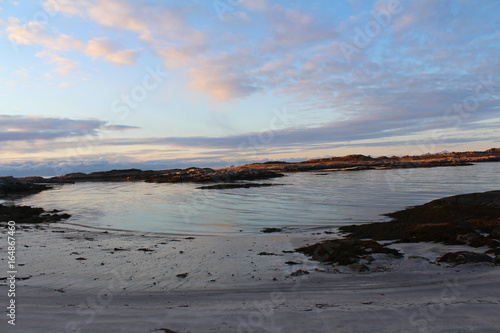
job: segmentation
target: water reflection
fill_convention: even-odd
[[[285,227],[296,230],[385,220],[380,214],[402,209],[409,205],[422,204],[431,200],[450,195],[499,189],[499,179],[500,163],[483,163],[471,166],[412,169],[373,170],[350,172],[324,172],[292,173],[282,178],[264,181],[286,185],[260,188],[214,190],[198,190],[196,184],[153,184],[138,182],[68,184],[19,200],[17,204],[33,205],[50,209],[63,209],[73,215],[70,222],[102,228],[124,229],[140,232],[160,232],[190,234],[225,234],[244,233],[254,233],[265,227]]]

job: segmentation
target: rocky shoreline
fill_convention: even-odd
[[[0,222],[14,221],[19,224],[30,224],[43,223],[58,222],[69,218],[71,215],[66,213],[62,213],[58,210],[54,210],[49,212],[44,210],[43,208],[27,206],[4,205],[0,203]],[[6,177],[0,177],[0,198],[11,199],[16,199],[21,197],[38,193],[45,190],[51,189],[51,187],[44,184],[35,183],[38,177],[16,178],[10,176]]]
[[[193,167],[182,169],[148,170],[132,169],[116,170],[88,173],[72,173],[51,178],[29,177],[23,179],[32,183],[69,183],[95,181],[142,181],[160,183],[194,182],[207,183],[228,183],[243,180],[259,180],[282,177],[284,172],[299,172],[321,170],[326,172],[345,171],[356,171],[374,169],[417,168],[471,165],[480,162],[500,162],[500,148],[493,148],[485,151],[457,152],[417,156],[389,157],[384,156],[376,158],[362,155],[352,155],[322,159],[316,159],[300,162],[294,162],[272,161],[219,169]]]
[[[485,162],[496,162],[500,161],[500,148],[492,148],[485,151],[457,152],[411,156],[374,157],[362,155],[351,155],[298,162],[271,161],[263,163],[258,163],[246,165],[238,168],[262,169],[274,170],[280,172],[294,172],[319,170],[330,171],[355,171],[371,169],[379,169],[412,168],[471,165],[474,163]]]
[[[62,213],[58,210],[53,210],[49,212],[46,211],[42,208],[27,206],[7,206],[0,204],[0,222],[14,221],[18,224],[29,224],[44,223],[59,222],[63,220],[67,219],[72,216],[66,213]]]
[[[11,176],[5,177],[0,177],[0,198],[2,197],[24,195],[35,194],[48,189],[51,187],[38,183],[30,178],[27,179],[23,178],[15,178]]]
[[[346,234],[343,238],[328,240],[296,249],[296,251],[303,253],[320,262],[349,266],[360,271],[368,271],[374,254],[387,254],[395,258],[402,258],[403,254],[388,246],[393,244],[408,243],[433,242],[448,245],[465,245],[472,248],[489,248],[483,253],[467,251],[449,252],[440,257],[437,261],[455,265],[473,262],[493,263],[500,266],[500,191],[488,191],[490,192],[463,194],[435,200],[428,203],[385,215],[391,217],[391,221],[339,227],[339,231]]]

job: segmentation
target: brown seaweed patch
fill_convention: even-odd
[[[348,232],[347,237],[357,239],[368,238],[376,240],[394,240],[398,242],[412,243],[421,242],[437,242],[450,245],[468,245],[472,247],[476,247],[487,246],[491,248],[499,246],[500,234],[497,227],[500,226],[500,220],[482,220],[476,219],[465,222],[429,223],[425,224],[421,223],[395,221],[375,223],[360,225],[346,226],[339,228],[342,232]]]
[[[402,257],[402,254],[398,251],[394,249],[390,249],[385,247],[373,240],[345,239],[336,239],[334,240],[327,240],[313,245],[297,248],[296,251],[312,257],[312,259],[328,263],[336,263],[340,265],[347,265],[356,263],[363,257],[375,253],[383,253],[392,255],[398,258]]]

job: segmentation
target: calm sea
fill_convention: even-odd
[[[62,185],[50,190],[18,200],[16,204],[39,206],[47,210],[60,209],[73,215],[68,223],[104,229],[116,229],[143,232],[155,232],[191,235],[209,235],[255,233],[266,227],[283,227],[291,232],[326,228],[340,225],[387,220],[379,214],[391,212],[446,196],[500,189],[500,163],[480,163],[473,166],[333,172],[315,172],[289,173],[284,177],[261,182],[283,184],[278,186],[245,189],[205,190],[195,189],[201,185],[191,183],[179,184],[155,184],[139,182],[94,182]]]

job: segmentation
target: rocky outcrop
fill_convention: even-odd
[[[366,258],[375,253],[383,253],[391,255],[398,258],[402,257],[401,253],[394,249],[387,248],[375,241],[371,240],[349,239],[336,239],[332,240],[327,240],[316,244],[303,247],[296,249],[297,252],[300,252],[312,257],[312,259],[322,262],[331,263],[336,263],[340,265],[349,265],[357,262],[362,258]]]
[[[59,211],[46,212],[43,208],[35,208],[28,206],[8,206],[0,204],[0,222],[14,221],[19,224],[24,223],[31,223],[54,222],[69,218],[70,214],[59,214]],[[45,180],[41,177],[36,177],[16,178],[10,176],[6,177],[0,177],[0,196],[5,198],[16,198],[27,195],[38,193],[51,188],[43,184],[38,184],[35,182],[42,182]]]
[[[190,167],[185,169],[148,170],[132,169],[114,170],[108,171],[87,173],[73,173],[42,180],[49,183],[70,183],[92,181],[140,181],[164,183],[189,182],[231,182],[239,180],[254,180],[271,178],[284,176],[280,172],[295,172],[319,170],[324,170],[329,172],[344,171],[357,171],[375,169],[410,168],[455,166],[470,165],[474,162],[500,161],[500,149],[493,148],[482,152],[465,152],[427,155],[419,156],[388,157],[384,156],[375,158],[370,156],[360,155],[349,155],[341,157],[335,157],[298,162],[270,161],[220,169]]]
[[[224,169],[216,170],[209,168],[200,168],[193,167],[184,169],[172,169],[152,171],[152,170],[143,171],[138,169],[114,170],[103,172],[95,172],[87,174],[83,173],[74,173],[51,178],[46,182],[55,183],[70,183],[92,181],[141,181],[161,183],[196,182],[231,182],[239,180],[252,180],[265,179],[284,176],[272,170],[264,170],[242,169],[238,170],[230,169]]]
[[[391,253],[388,249],[376,241],[392,241],[389,243],[404,243],[433,242],[451,245],[465,245],[475,248],[488,247],[484,254],[480,253],[465,251],[443,255],[439,261],[447,263],[456,264],[471,262],[497,262],[489,255],[500,256],[500,191],[490,191],[488,192],[467,194],[448,197],[432,201],[423,205],[413,207],[386,215],[392,218],[391,221],[339,227],[340,231],[346,234],[344,239],[327,240],[320,243],[296,249],[298,251],[310,256],[316,260],[344,265],[356,263],[373,253]]]
[[[262,183],[230,183],[228,184],[220,184],[197,187],[197,189],[205,189],[203,190],[211,189],[209,190],[216,189],[226,189],[245,188],[262,187],[279,186],[283,184]]]
[[[438,242],[451,245],[468,245],[472,247],[488,246],[492,249],[498,248],[500,244],[498,229],[500,225],[500,191],[491,191],[480,193],[474,193],[448,197],[432,201],[426,204],[391,213],[385,215],[392,218],[392,221],[340,227],[340,231],[349,233],[348,237],[359,239],[368,238],[376,240],[395,240],[399,242]]]
[[[122,169],[118,170],[114,169],[114,170],[98,172],[93,172],[88,174],[79,172],[67,174],[62,176],[53,177],[47,180],[47,182],[54,183],[73,183],[77,182],[98,181],[126,181],[130,178],[136,177],[139,179],[143,179],[150,176],[159,175],[163,173],[170,172],[174,172],[181,169],[164,170],[160,170],[156,171],[148,170],[144,171],[139,169]]]
[[[45,211],[43,208],[36,208],[28,206],[5,206],[0,204],[0,221],[5,222],[10,221],[14,221],[18,224],[31,223],[57,222],[64,219],[68,219],[71,215],[64,213],[60,215],[60,212],[55,210],[50,212]]]
[[[23,179],[15,178],[11,176],[5,177],[0,177],[0,196],[15,195],[25,195],[37,193],[47,189],[50,187],[40,184],[35,184],[35,181],[31,179]],[[36,179],[41,178],[42,177],[36,177]]]
[[[256,180],[280,177],[285,175],[269,170],[239,169],[241,170],[225,169],[215,170],[207,168],[190,168],[171,173],[147,176],[146,177],[140,176],[130,177],[126,179],[130,181],[135,180],[144,180],[147,182],[168,183],[187,182],[214,182],[218,183],[223,182],[227,183],[242,180]]]
[[[456,252],[451,252],[447,253],[438,259],[438,262],[442,262],[451,264],[456,265],[470,263],[495,263],[496,261],[495,259],[485,254],[468,251],[460,251]]]
[[[279,171],[295,172],[328,169],[331,171],[352,171],[372,168],[381,169],[404,168],[412,168],[433,167],[470,165],[476,162],[493,162],[500,161],[500,148],[492,148],[485,151],[459,152],[455,152],[436,154],[432,154],[413,156],[393,156],[389,157],[383,156],[375,158],[370,156],[360,155],[351,155],[319,159],[314,159],[302,162],[290,163],[279,161],[251,164],[239,167],[263,169],[271,169]]]

